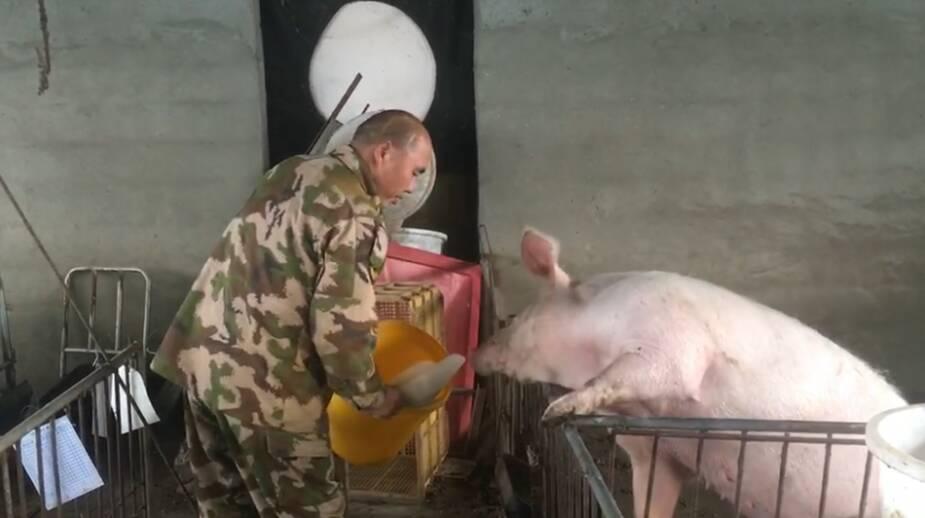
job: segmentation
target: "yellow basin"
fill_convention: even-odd
[[[420,408],[407,408],[388,419],[379,419],[362,414],[349,403],[335,394],[328,405],[331,445],[337,455],[354,465],[366,465],[384,463],[394,458],[413,436],[418,427],[432,412],[445,404],[450,394],[450,383],[448,383],[429,406]],[[377,333],[378,337],[374,358],[377,369],[384,383],[388,384],[404,370],[421,361],[439,362],[448,354],[440,343],[428,334],[407,322],[398,320],[381,320],[378,325]]]

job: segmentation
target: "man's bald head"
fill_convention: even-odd
[[[402,110],[392,109],[394,110],[384,110],[371,116],[358,127],[353,137],[353,145],[358,146],[372,146],[387,142],[400,149],[406,150],[417,143],[419,139],[424,138],[429,142],[429,133],[420,120],[412,114]]]
[[[367,165],[378,194],[387,199],[394,199],[413,189],[415,177],[424,173],[432,160],[433,152],[431,139],[428,131],[417,117],[403,110],[384,110],[371,116],[359,126],[355,132],[351,143]]]

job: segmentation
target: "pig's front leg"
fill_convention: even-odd
[[[684,471],[668,455],[660,454],[653,465],[652,459],[653,441],[652,437],[630,436],[621,436],[617,442],[629,455],[632,467],[632,476],[634,516],[650,518],[673,518],[685,478]],[[652,490],[649,496],[649,481],[651,475],[652,481]],[[647,498],[648,496],[648,514],[645,514]],[[654,475],[650,474],[654,468]]]
[[[667,354],[652,358],[637,353],[623,354],[596,377],[590,381],[582,388],[558,398],[548,406],[543,416],[544,421],[555,421],[570,415],[583,415],[592,414],[604,409],[634,403],[639,403],[651,408],[660,408],[664,402],[692,399],[696,399],[704,369],[700,366],[700,362],[679,362],[675,359],[669,360]]]

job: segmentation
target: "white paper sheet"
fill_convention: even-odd
[[[93,429],[96,436],[104,438],[108,437],[108,425],[109,409],[106,402],[106,392],[107,382],[103,381],[96,384],[94,388],[94,418]]]
[[[144,423],[138,413],[129,402],[125,391],[116,381],[114,377],[110,377],[110,405],[113,412],[122,419],[118,425],[122,434],[142,428]],[[141,374],[129,366],[122,366],[118,371],[118,375],[128,386],[131,394],[149,425],[159,422],[159,417],[156,413],[149,399]],[[128,376],[125,374],[128,369]]]
[[[55,421],[55,429],[56,445],[62,503],[67,503],[104,485],[100,476],[67,416],[62,416]],[[51,423],[46,423],[40,427],[44,488],[43,502],[46,510],[51,510],[59,506],[54,475],[51,434]],[[36,447],[36,431],[34,430],[23,437],[18,449],[21,462],[37,492],[41,493],[39,481],[37,452]]]

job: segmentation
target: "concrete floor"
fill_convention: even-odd
[[[468,485],[465,481],[446,479],[437,479],[433,483],[427,499],[421,504],[400,504],[380,502],[351,502],[347,517],[352,518],[406,517],[411,518],[503,518],[504,514],[499,506],[493,493],[486,495],[485,490]],[[155,489],[152,495],[153,511],[152,516],[160,518],[195,518],[196,514],[189,507],[183,496],[176,491],[177,485],[168,477],[155,478]]]
[[[438,475],[431,484],[425,499],[421,504],[399,504],[388,502],[354,501],[349,504],[347,518],[407,517],[412,518],[503,518],[504,514],[498,503],[497,492],[482,482],[449,476],[443,477]],[[156,468],[152,477],[154,484],[151,498],[153,510],[152,517],[159,518],[195,518],[196,514],[190,507],[184,496],[178,489],[178,485],[163,463],[155,462]],[[185,481],[186,476],[181,473]]]

